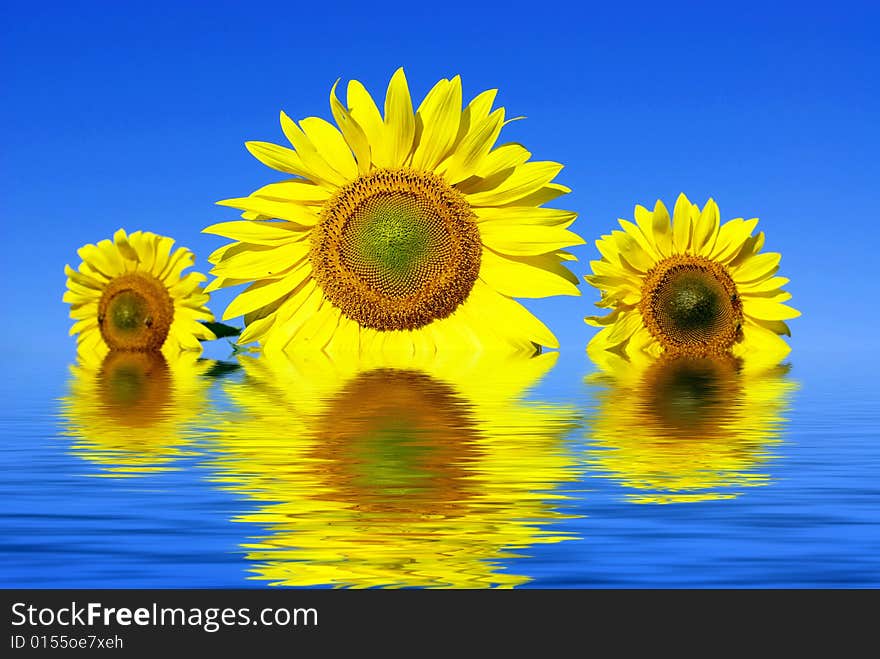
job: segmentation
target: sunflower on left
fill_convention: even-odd
[[[213,316],[206,306],[209,297],[201,285],[206,276],[195,271],[184,275],[183,271],[194,264],[194,254],[183,246],[173,250],[174,239],[152,233],[138,231],[128,235],[120,228],[111,239],[85,245],[77,251],[82,261],[77,270],[65,265],[68,286],[62,300],[70,304],[70,317],[75,321],[70,330],[70,335],[77,334],[78,353],[101,355],[111,351],[162,352],[173,357],[186,350],[201,351],[200,340],[211,340],[216,337],[201,321],[213,321]]]

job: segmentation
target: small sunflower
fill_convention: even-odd
[[[346,106],[337,99],[334,85],[329,99],[337,127],[315,116],[296,123],[282,112],[281,127],[293,149],[262,142],[247,142],[247,148],[261,163],[295,177],[263,187],[246,197],[218,202],[243,211],[244,220],[215,224],[204,231],[236,240],[211,254],[215,278],[207,290],[250,282],[225,311],[224,319],[243,315],[246,326],[239,343],[259,341],[267,352],[305,343],[319,349],[413,353],[431,351],[441,345],[490,346],[533,352],[536,346],[559,347],[553,333],[514,299],[579,294],[576,277],[562,264],[574,258],[562,249],[584,242],[568,229],[577,216],[573,212],[541,207],[570,189],[553,182],[562,164],[530,161],[531,153],[517,143],[494,146],[505,123],[505,108],[492,109],[496,90],[482,92],[463,108],[461,78],[439,80],[414,112],[404,71],[400,68],[389,81],[383,115],[359,81],[349,82]]]
[[[597,409],[588,422],[592,447],[587,463],[596,471],[624,486],[627,499],[635,503],[678,503],[735,498],[748,488],[770,484],[773,478],[765,471],[774,457],[773,446],[778,445],[790,394],[795,387],[782,366],[761,360],[744,360],[730,356],[664,355],[657,359],[633,361],[608,353],[599,365],[602,370],[587,379],[597,389]]]
[[[591,341],[587,350],[594,356],[606,351],[628,354],[715,355],[729,352],[737,356],[763,351],[778,361],[791,349],[779,335],[791,335],[785,321],[801,314],[783,303],[792,296],[781,288],[790,280],[777,276],[781,254],[760,252],[764,244],[764,232],[753,234],[759,220],[737,218],[721,224],[718,206],[711,198],[701,210],[682,194],[677,200],[672,222],[665,206],[658,200],[653,212],[636,205],[634,223],[620,219],[621,229],[604,236],[595,243],[603,259],[591,262],[593,274],[585,278],[602,292],[597,306],[610,310],[607,316],[586,317],[586,323],[603,328]]]
[[[61,415],[64,420],[64,434],[73,438],[72,450],[74,454],[101,467],[103,474],[118,477],[136,476],[169,469],[174,461],[188,454],[185,447],[196,439],[193,422],[205,413],[209,379],[204,376],[214,362],[200,359],[195,351],[181,352],[177,357],[166,359],[162,352],[110,351],[101,359],[93,353],[81,352],[76,365],[72,366],[68,393],[61,401]]]
[[[442,354],[422,359],[379,359],[374,352],[365,359],[333,360],[317,351],[265,359],[241,358],[245,379],[223,383],[233,406],[213,434],[216,442],[215,481],[255,502],[236,521],[266,529],[243,545],[255,579],[286,586],[485,588],[518,586],[530,578],[507,570],[505,563],[535,544],[560,542],[572,536],[556,526],[567,516],[556,508],[560,484],[577,480],[579,468],[563,438],[576,426],[576,410],[522,399],[525,392],[553,366],[558,354],[548,353],[530,358],[514,355],[447,358]]]
[[[183,270],[193,265],[194,257],[190,250],[180,247],[173,251],[174,239],[147,232],[135,232],[129,235],[122,228],[114,234],[113,241],[103,240],[96,244],[88,244],[77,250],[82,262],[77,271],[66,265],[67,289],[62,299],[71,305],[70,317],[76,321],[70,329],[70,334],[77,334],[78,351],[102,355],[111,350],[122,351],[153,352],[162,350],[171,356],[183,350],[201,350],[200,340],[215,339],[213,333],[199,321],[213,321],[213,316],[206,306],[208,296],[200,285],[206,279],[205,275],[194,272],[182,275]]]

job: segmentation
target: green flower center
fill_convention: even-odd
[[[437,272],[448,257],[449,246],[448,233],[442,223],[437,221],[436,214],[419,196],[402,193],[389,193],[376,196],[365,201],[352,216],[345,230],[352,238],[343,245],[342,258],[354,272],[372,283],[377,289],[388,295],[405,295],[407,291],[420,285]]]
[[[123,334],[130,334],[138,332],[152,322],[150,314],[149,304],[144,297],[133,291],[123,291],[110,300],[109,309],[110,320],[117,331]]]

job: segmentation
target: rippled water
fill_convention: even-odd
[[[48,358],[17,362],[3,390],[2,448],[2,585],[8,587],[136,587],[389,586],[438,587],[745,586],[880,586],[880,450],[874,369],[863,360],[796,354],[786,366],[750,370],[726,360],[663,361],[639,372],[598,372],[581,351],[526,360],[465,358],[334,362],[314,357],[272,361],[249,356],[169,362],[140,355],[112,356],[100,364],[63,364]]]

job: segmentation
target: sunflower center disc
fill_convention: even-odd
[[[733,280],[723,266],[704,257],[677,255],[660,262],[648,274],[645,281],[640,309],[648,329],[667,351],[677,354],[713,354],[725,352],[741,339],[742,307]]]
[[[138,273],[131,273],[114,278],[107,286],[99,302],[98,317],[100,330],[106,344],[113,350],[148,352],[160,350],[167,336],[173,319],[174,308],[172,300],[163,285],[153,277]]]
[[[327,202],[313,236],[311,257],[315,276],[326,297],[347,316],[363,326],[385,331],[415,329],[450,315],[468,296],[478,275],[482,248],[474,214],[462,196],[441,179],[431,173],[406,170],[379,170],[360,177],[340,190]]]

